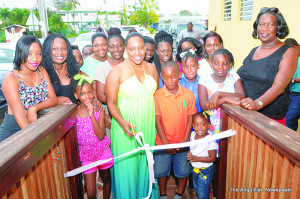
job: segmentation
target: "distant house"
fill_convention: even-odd
[[[237,69],[241,66],[244,59],[249,54],[251,49],[260,45],[260,41],[252,37],[253,25],[259,12],[262,7],[277,7],[284,16],[289,28],[290,32],[287,38],[290,37],[295,38],[300,43],[300,26],[299,24],[300,14],[299,10],[300,6],[300,1],[290,0],[226,0],[222,1],[218,0],[210,0],[209,5],[210,5],[209,12],[209,30],[213,30],[216,25],[217,31],[221,36],[225,45],[235,56],[235,68]]]
[[[102,25],[106,23],[105,15],[97,15],[98,11],[96,10],[88,10],[90,11],[82,10],[76,10],[74,13],[75,28],[77,32],[79,29],[80,31],[87,30],[92,27],[96,27],[100,24]],[[61,9],[60,14],[62,16],[62,20],[67,24],[72,26],[73,28],[73,11],[66,11],[62,10]],[[121,22],[121,19],[119,15],[108,15],[110,26],[120,26]]]
[[[27,31],[27,27],[22,26],[18,25],[13,25],[3,28],[5,32],[6,38],[6,42],[17,42],[19,38],[23,36],[23,34],[22,33]]]

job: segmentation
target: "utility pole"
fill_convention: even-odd
[[[109,29],[109,25],[108,16],[108,7],[106,3],[106,0],[103,0],[104,4],[105,6],[106,4],[105,16],[106,14],[106,23],[107,31]]]
[[[47,35],[48,26],[47,21],[48,21],[46,17],[46,13],[47,11],[45,9],[45,3],[44,1],[46,0],[38,0],[38,7],[40,19],[40,22],[42,34],[42,38],[45,38]]]
[[[35,36],[35,29],[34,18],[33,9],[32,7],[31,14],[32,18],[33,32],[33,36]]]

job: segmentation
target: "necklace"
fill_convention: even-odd
[[[139,82],[143,85],[144,85],[142,82],[136,75],[131,64],[129,60],[128,61],[129,65],[134,75]],[[144,73],[145,78],[146,78],[145,74],[144,65],[142,61],[142,65]],[[145,82],[145,79],[144,80]]]
[[[21,74],[24,78],[30,85],[32,87],[36,87],[38,82],[38,74],[36,70],[36,81],[35,85],[28,79],[27,78],[25,74],[19,72],[19,74]]]
[[[109,61],[114,65],[117,65],[121,63],[122,62],[118,63],[116,63],[111,59],[113,58],[106,59]],[[124,57],[123,59],[122,63],[124,61]]]
[[[61,74],[60,75],[60,70],[64,70],[65,72],[65,67],[63,66],[59,71],[55,66],[54,64],[54,68],[59,78]]]

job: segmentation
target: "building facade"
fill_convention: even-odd
[[[277,7],[284,16],[289,28],[290,32],[287,38],[293,38],[300,42],[300,25],[299,21],[300,17],[300,1],[290,0],[210,0],[209,13],[209,30],[213,30],[216,26],[216,31],[221,35],[224,42],[225,48],[229,49],[235,56],[235,69],[237,69],[241,66],[244,59],[250,52],[251,49],[260,45],[260,41],[252,37],[253,25],[259,12],[262,7]]]

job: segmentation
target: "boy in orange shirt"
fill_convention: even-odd
[[[178,64],[172,61],[169,61],[164,64],[162,69],[161,76],[164,82],[164,87],[158,90],[154,95],[157,135],[155,143],[158,145],[172,144],[186,142],[190,140],[190,135],[192,127],[192,116],[197,112],[195,104],[195,99],[193,93],[189,90],[179,85],[179,80],[181,76]],[[190,166],[186,156],[187,154],[188,148],[183,149],[170,149],[155,151],[154,156],[154,167],[155,177],[158,178],[161,199],[167,198],[166,190],[167,181],[170,174],[172,163],[173,165],[174,174],[178,179],[178,187],[177,192],[174,197],[176,199],[182,198],[189,174],[190,174]]]

